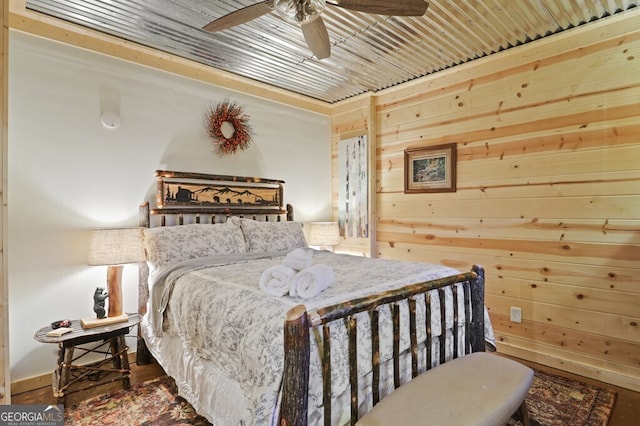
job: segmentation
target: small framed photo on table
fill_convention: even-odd
[[[404,193],[413,193],[456,192],[456,143],[447,144],[428,147],[412,148],[404,150]]]

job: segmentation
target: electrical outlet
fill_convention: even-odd
[[[512,322],[521,323],[522,321],[522,315],[521,308],[517,307],[511,307],[510,310],[510,321]]]

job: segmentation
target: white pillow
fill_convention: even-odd
[[[232,223],[239,223],[244,234],[248,252],[253,253],[259,252],[280,251],[290,251],[295,249],[308,247],[300,222],[276,222],[258,221],[249,219],[231,218]]]
[[[226,223],[214,224],[194,224],[148,228],[143,229],[148,264],[152,270],[157,270],[173,262],[186,260],[222,254],[230,254],[247,253],[247,248],[241,228],[236,224],[227,221]]]

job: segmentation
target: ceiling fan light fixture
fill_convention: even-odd
[[[316,19],[326,7],[326,0],[275,0],[275,9],[280,16],[288,22],[295,24],[306,24]]]

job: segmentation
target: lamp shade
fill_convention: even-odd
[[[312,222],[310,226],[309,244],[313,246],[334,246],[340,243],[339,227],[337,222]]]
[[[88,265],[116,265],[130,263],[142,262],[146,260],[145,250],[143,244],[142,232],[140,228],[124,228],[122,229],[96,229],[91,231],[88,261]]]

